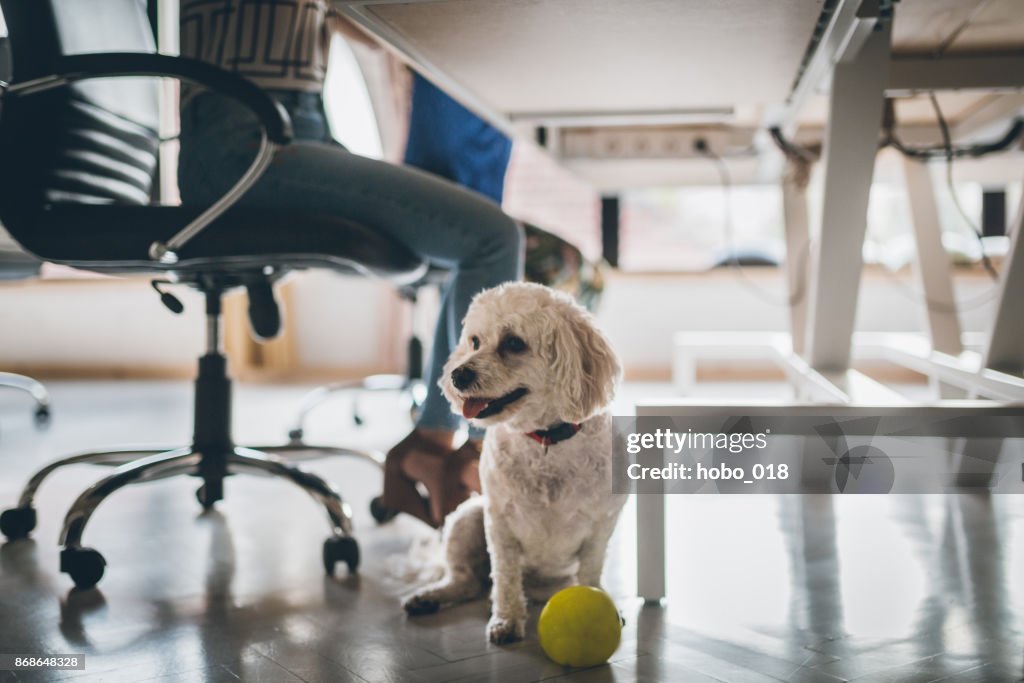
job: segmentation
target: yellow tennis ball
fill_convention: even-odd
[[[574,586],[560,591],[551,598],[542,610],[538,624],[538,633],[541,646],[547,655],[556,663],[578,667],[588,667],[603,663],[614,653],[620,642],[622,626],[619,613],[612,599],[602,590],[586,586]]]

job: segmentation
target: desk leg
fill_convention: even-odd
[[[851,345],[862,267],[862,253],[866,228],[868,203],[882,118],[889,67],[891,25],[886,23],[868,37],[852,61],[841,61],[834,67],[830,99],[830,110],[824,150],[825,171],[821,229],[809,294],[805,358],[813,369],[842,372],[849,368]]]
[[[658,494],[636,494],[636,515],[638,594],[647,603],[658,603],[666,596],[666,543],[665,496]]]
[[[786,254],[786,266],[788,301],[790,312],[791,347],[794,353],[803,354],[805,346],[809,270],[810,242],[805,173],[810,174],[809,162],[806,169],[794,162],[790,162],[786,169],[782,184]]]
[[[996,309],[983,359],[983,368],[996,370],[1024,377],[1024,345],[1020,342],[1024,334],[1024,297],[1020,296],[1024,288],[1024,198],[1022,198],[1018,212],[1009,251],[1002,263],[1000,274],[999,292]],[[1004,442],[984,439],[965,439],[956,472],[957,484],[969,486],[988,486],[997,465]]]
[[[984,367],[1024,376],[1024,344],[1020,343],[1024,335],[1024,296],[1020,296],[1024,289],[1024,198],[1022,198],[1016,219],[1016,224],[1011,237],[1010,249],[1002,264],[995,317],[992,323],[984,359]]]

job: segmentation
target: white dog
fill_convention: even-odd
[[[460,343],[448,361],[440,385],[455,410],[480,427],[487,427],[480,465],[483,495],[469,499],[448,517],[444,533],[446,572],[443,579],[416,592],[403,605],[409,614],[431,613],[445,605],[474,599],[485,593],[490,568],[492,615],[486,630],[493,643],[504,643],[523,638],[527,616],[525,590],[539,600],[572,583],[599,586],[608,542],[626,497],[612,493],[612,422],[608,407],[621,371],[619,362],[606,337],[594,326],[591,316],[568,297],[538,285],[515,283],[482,292],[474,299],[466,317]]]

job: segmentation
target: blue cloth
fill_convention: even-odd
[[[404,161],[408,165],[433,173],[476,191],[500,204],[502,200],[505,175],[511,154],[512,142],[508,137],[457,102],[417,73],[414,73],[412,104],[408,138]]]
[[[523,276],[521,228],[488,199],[429,173],[351,154],[331,139],[320,97],[314,93],[272,93],[291,113],[296,140],[278,151],[262,178],[242,198],[238,204],[334,213],[389,234],[425,259],[452,271],[444,288],[427,378],[428,393],[418,419],[418,426],[455,430],[461,422],[437,387],[445,361],[457,343],[463,319],[473,296],[482,290]],[[208,204],[224,194],[253,160],[260,130],[252,114],[232,101],[214,94],[200,94],[183,108],[178,182],[185,204]]]

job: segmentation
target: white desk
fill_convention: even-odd
[[[592,119],[624,117],[669,119],[785,100],[821,10],[822,0],[716,0],[411,0],[335,0],[348,16],[384,41],[459,100],[503,128],[517,121],[542,121],[552,118]]]

